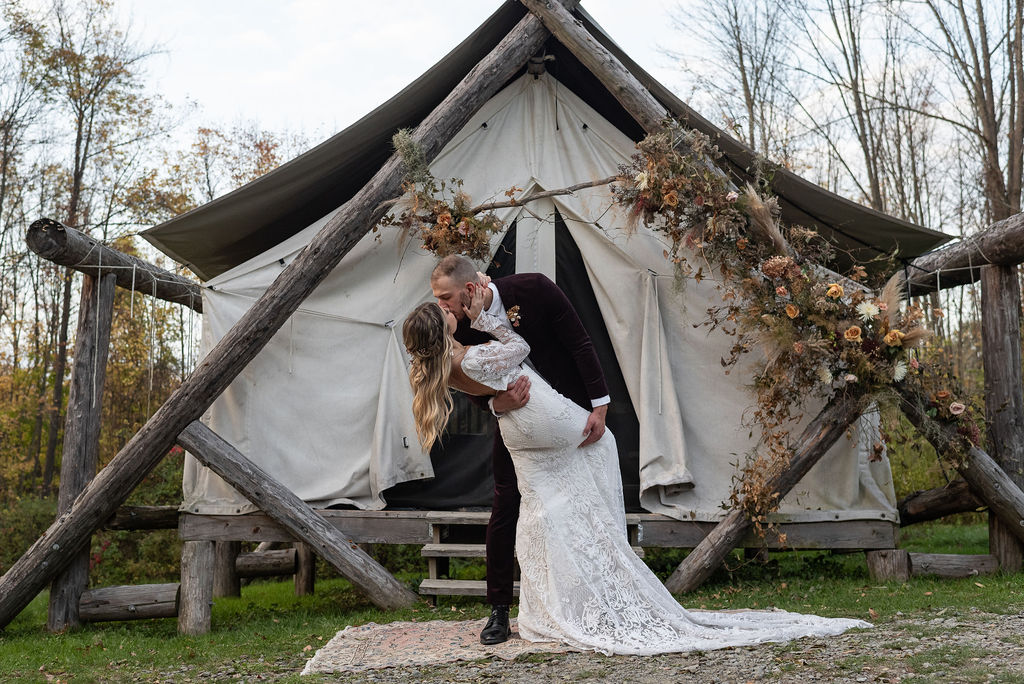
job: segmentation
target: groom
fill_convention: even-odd
[[[591,412],[580,437],[582,446],[595,442],[605,433],[605,419],[610,399],[602,370],[590,339],[567,297],[551,280],[541,274],[517,274],[488,282],[486,276],[481,277],[471,260],[452,254],[441,260],[431,273],[431,289],[441,307],[451,312],[459,322],[454,336],[461,344],[483,344],[492,339],[489,335],[471,328],[462,306],[469,307],[471,294],[475,288],[486,287],[483,310],[496,316],[524,338],[531,348],[528,361],[557,391]],[[493,452],[494,499],[486,536],[487,598],[492,607],[491,615],[480,636],[481,643],[489,645],[506,641],[510,636],[509,609],[513,595],[514,546],[520,499],[513,463],[497,429]],[[529,399],[529,381],[524,375],[486,403],[495,415],[523,407]]]

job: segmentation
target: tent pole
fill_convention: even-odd
[[[346,203],[202,361],[196,369],[75,500],[71,509],[57,520],[0,579],[0,630],[7,625],[72,558],[72,554],[94,530],[100,527],[170,449],[181,431],[200,416],[259,352],[297,308],[381,217],[384,210],[374,211],[384,201],[400,194],[403,171],[401,160],[396,153],[355,196]],[[535,16],[528,13],[419,125],[412,136],[421,145],[426,159],[431,161],[473,115],[541,48],[549,33]]]

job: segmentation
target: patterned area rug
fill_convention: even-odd
[[[495,657],[510,660],[526,653],[562,653],[576,650],[556,642],[528,642],[520,639],[515,631],[508,642],[491,646],[479,644],[479,634],[487,620],[465,621],[448,621],[436,620],[426,622],[397,622],[381,625],[374,623],[348,627],[340,631],[307,662],[302,674],[352,672],[398,666],[418,666]],[[515,630],[516,624],[514,619],[511,626]]]

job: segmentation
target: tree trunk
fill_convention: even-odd
[[[114,303],[115,277],[109,274],[100,280],[88,275],[83,278],[75,352],[65,429],[57,515],[66,514],[75,498],[95,475],[98,459],[103,393]],[[82,594],[88,586],[89,550],[87,542],[66,570],[57,576],[51,584],[47,627],[52,633],[80,627],[79,605]]]
[[[76,544],[105,522],[173,444],[179,433],[201,415],[255,356],[312,291],[380,218],[377,206],[400,193],[403,173],[398,155],[393,155],[362,190],[344,205],[292,262],[283,268],[277,279],[204,359],[198,367],[80,495],[70,513],[59,520],[0,578],[0,628],[7,625],[69,560],[62,548]],[[542,45],[549,35],[535,16],[527,15],[462,81],[444,101],[418,126],[413,136],[421,146],[428,161],[461,129],[472,115],[511,78]]]
[[[60,415],[63,404],[64,388],[64,379],[67,362],[67,348],[73,274],[72,269],[65,269],[60,319],[59,335],[55,351],[56,357],[54,368],[54,384],[52,398],[52,403],[49,410],[49,418],[48,439],[44,463],[43,484],[43,495],[48,496],[51,490],[55,465]]]
[[[781,501],[809,470],[837,441],[861,412],[861,397],[836,396],[832,399],[803,431],[793,450],[789,466],[767,483],[770,491],[778,493],[776,501]],[[697,588],[717,569],[728,554],[736,547],[752,524],[742,510],[731,510],[680,564],[666,582],[666,587],[673,593],[689,592]]]
[[[985,506],[972,492],[967,482],[958,478],[946,486],[929,490],[914,492],[897,503],[901,527],[936,519],[959,513],[974,511]]]

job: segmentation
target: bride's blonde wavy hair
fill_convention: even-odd
[[[451,374],[452,338],[448,332],[445,313],[438,304],[429,302],[416,307],[403,324],[404,343],[412,358],[410,381],[414,393],[413,412],[418,436],[424,451],[429,451],[442,432],[453,409],[453,404],[449,384]]]

